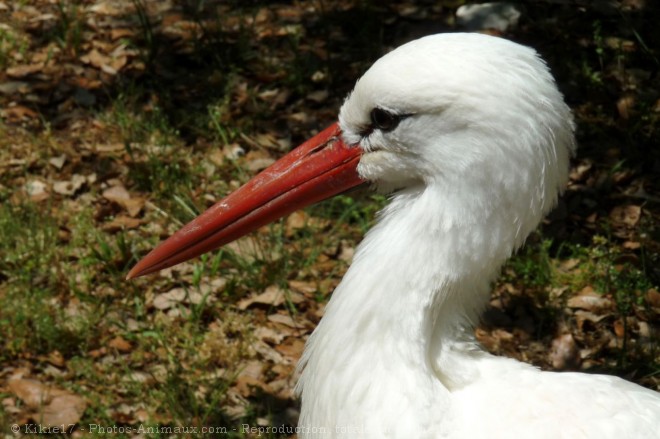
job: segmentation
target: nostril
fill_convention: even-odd
[[[338,136],[333,136],[323,143],[306,152],[304,157],[310,157],[322,151],[328,147],[332,146],[335,142],[339,140]]]

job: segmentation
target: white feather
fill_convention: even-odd
[[[307,344],[301,364],[303,369],[298,389],[303,400],[298,436],[332,438],[594,438],[660,438],[660,395],[614,377],[568,373],[543,372],[525,364],[487,354],[474,340],[473,329],[488,299],[490,286],[501,266],[553,206],[567,181],[569,157],[574,152],[573,119],[545,64],[533,50],[502,39],[474,34],[446,34],[427,37],[404,45],[378,60],[357,83],[338,116],[346,141],[365,150],[358,169],[362,176],[387,192],[398,188],[376,224],[357,249],[353,264],[334,293],[324,317]],[[369,130],[371,110],[377,107],[401,114],[412,114],[391,131]]]

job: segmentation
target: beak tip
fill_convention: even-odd
[[[144,275],[146,270],[140,269],[140,264],[138,263],[129,271],[125,278],[127,280],[131,280]]]

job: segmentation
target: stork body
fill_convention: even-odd
[[[357,249],[353,263],[330,300],[320,324],[309,339],[300,365],[302,373],[298,388],[302,401],[299,436],[306,438],[447,438],[451,439],[536,438],[598,439],[617,438],[660,438],[660,394],[614,377],[569,373],[543,372],[526,364],[488,354],[477,344],[472,331],[488,300],[490,285],[505,261],[553,206],[568,177],[568,160],[574,149],[572,116],[544,63],[531,49],[498,38],[469,34],[447,34],[428,37],[404,45],[380,59],[360,80],[340,110],[340,130],[326,130],[191,223],[140,262],[128,276],[142,275],[181,261],[229,241],[305,203],[332,195],[365,180],[393,196],[377,223]],[[262,195],[275,181],[276,194],[245,202],[249,197]],[[293,173],[306,172],[312,165],[319,177],[289,177]]]
[[[478,260],[477,254],[490,253],[487,243],[461,235],[461,230],[443,230],[423,212],[441,213],[443,196],[427,187],[422,193],[399,193],[357,250],[352,266],[334,293],[319,325],[307,343],[299,387],[302,397],[299,438],[403,438],[510,439],[657,438],[660,427],[660,397],[656,393],[615,377],[568,373],[544,372],[516,360],[489,355],[474,340],[473,326],[488,298],[489,284],[497,272],[497,264],[487,264],[468,273],[452,273],[444,271],[462,258]],[[438,248],[455,248],[455,242],[463,242],[463,253],[438,253]]]

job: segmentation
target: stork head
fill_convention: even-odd
[[[232,194],[219,202],[168,239],[135,266],[129,274],[129,278],[157,271],[223,245],[265,224],[306,205],[337,194],[366,180],[385,192],[405,188],[439,188],[445,195],[442,201],[449,206],[448,213],[464,219],[463,211],[477,212],[485,218],[497,211],[512,212],[512,220],[519,221],[522,240],[554,203],[567,178],[569,156],[573,148],[573,125],[571,115],[546,66],[533,50],[502,39],[476,34],[443,34],[423,38],[400,47],[378,60],[358,82],[340,110],[338,127],[333,125],[296,149]]]
[[[360,175],[385,191],[417,184],[435,184],[453,192],[463,192],[470,198],[486,191],[489,198],[501,199],[503,191],[525,198],[529,189],[535,190],[533,203],[544,214],[553,203],[567,179],[568,161],[574,147],[572,116],[543,60],[531,49],[503,39],[477,34],[441,34],[427,37],[406,44],[382,57],[360,79],[340,110],[339,119],[345,143],[358,145],[364,151],[358,167]]]

